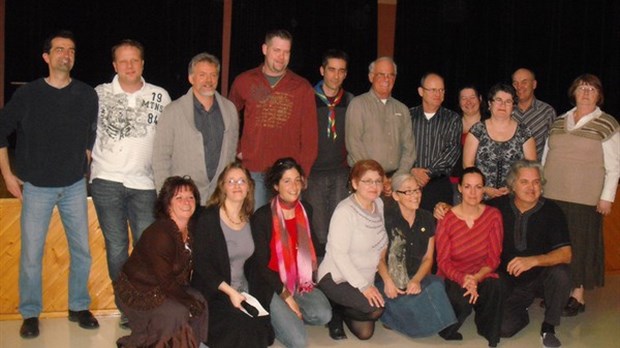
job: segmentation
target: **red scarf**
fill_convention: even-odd
[[[311,237],[308,217],[302,204],[297,200],[293,205],[295,212],[295,221],[297,229],[297,246],[291,244],[291,239],[286,227],[282,209],[282,203],[277,195],[271,202],[272,220],[272,233],[275,245],[280,279],[290,293],[294,294],[296,290],[301,293],[310,292],[314,287],[313,278],[313,273],[317,268],[316,254]],[[296,260],[297,267],[294,266]]]

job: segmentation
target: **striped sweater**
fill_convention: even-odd
[[[463,286],[464,275],[477,273],[484,265],[494,270],[483,278],[498,278],[496,270],[500,262],[500,255],[502,250],[503,234],[502,218],[498,209],[485,205],[485,209],[479,218],[475,220],[471,230],[467,225],[465,221],[460,219],[451,211],[446,214],[445,218],[439,221],[436,233],[436,242],[438,269],[438,274]]]

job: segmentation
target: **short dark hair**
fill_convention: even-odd
[[[144,46],[139,42],[135,40],[129,39],[124,39],[122,40],[112,47],[111,51],[112,57],[112,61],[114,62],[116,58],[115,54],[117,49],[124,46],[128,46],[133,47],[139,50],[141,59],[144,60]]]
[[[275,161],[273,165],[268,169],[265,175],[265,184],[274,197],[278,193],[274,187],[277,186],[282,177],[286,171],[292,169],[296,169],[299,173],[305,182],[305,173],[303,169],[299,163],[297,163],[295,159],[291,157],[287,157],[285,158],[281,158]]]
[[[516,105],[518,102],[518,97],[515,89],[512,85],[504,83],[497,83],[490,88],[488,92],[487,99],[489,102],[492,101],[496,94],[497,93],[501,91],[506,93],[511,94],[513,101],[513,105]]]
[[[215,191],[207,202],[207,206],[215,206],[222,207],[226,198],[224,187],[227,183],[225,181],[227,174],[233,169],[239,169],[245,174],[248,186],[248,193],[243,202],[240,213],[245,221],[248,221],[250,216],[254,210],[254,195],[255,183],[251,176],[251,175],[247,168],[239,161],[234,161],[227,165],[217,179],[217,185]]]
[[[201,201],[199,191],[193,180],[188,176],[171,176],[165,180],[159,193],[155,206],[155,213],[158,218],[170,218],[169,207],[170,209],[170,204],[176,193],[181,189],[185,188],[191,190],[195,199],[196,205],[199,206]],[[195,213],[200,209],[196,209]]]
[[[602,83],[600,79],[596,76],[592,74],[587,73],[579,76],[573,81],[569,88],[568,93],[569,98],[572,105],[576,106],[575,93],[577,89],[580,85],[589,85],[596,88],[598,91],[598,97],[597,106],[603,105],[604,101],[604,95]]]
[[[282,29],[276,29],[274,30],[268,31],[265,36],[265,41],[264,43],[268,45],[273,38],[277,37],[291,42],[292,45],[293,38],[292,34],[286,30]]]
[[[481,176],[483,183],[483,185],[486,185],[486,180],[485,176],[479,168],[472,166],[473,167],[468,167],[464,169],[459,178],[459,185],[461,185],[464,177],[468,174],[477,174]]]
[[[481,100],[482,96],[478,89],[475,85],[471,84],[463,86],[459,89],[457,94],[457,98],[460,98],[460,94],[463,90],[468,89],[472,89],[475,93],[476,97]]]
[[[329,59],[340,59],[344,60],[347,64],[347,68],[348,67],[349,59],[349,55],[345,52],[341,50],[337,49],[329,49],[323,54],[322,59],[322,67],[326,67]]]
[[[70,39],[76,46],[76,42],[74,34],[71,31],[62,29],[52,34],[46,38],[43,44],[43,53],[50,53],[52,47],[52,43],[53,39],[57,38],[61,38]]]

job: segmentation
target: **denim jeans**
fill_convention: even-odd
[[[425,337],[437,334],[441,330],[457,322],[453,309],[447,296],[442,278],[434,275],[428,275],[421,281],[422,292],[416,295],[400,295],[393,299],[388,298],[384,292],[384,284],[382,280],[378,280],[375,285],[379,289],[385,300],[385,310],[380,320],[386,325],[395,330],[412,337]]]
[[[348,189],[347,185],[348,177],[348,170],[343,169],[329,172],[323,172],[313,171],[308,180],[308,188],[304,191],[303,198],[313,207],[313,214],[312,219],[313,227],[312,231],[321,245],[315,246],[318,256],[323,256],[325,252],[325,246],[331,217],[337,205],[348,196]]]
[[[137,243],[143,231],[155,221],[154,212],[156,197],[156,190],[142,190],[126,188],[122,183],[99,179],[93,179],[91,186],[91,192],[97,215],[105,240],[108,269],[110,278],[114,282],[117,278],[123,265],[128,257],[129,236],[128,223],[132,233],[133,245]]]
[[[63,187],[37,187],[27,182],[23,186],[23,199],[21,217],[21,248],[19,278],[19,309],[24,319],[38,317],[42,309],[42,261],[45,243],[53,208],[57,205],[68,242],[70,254],[69,291],[69,309],[75,311],[85,310],[89,308],[91,301],[87,286],[91,264],[91,259],[89,247],[86,183],[84,178],[71,185]]]
[[[259,208],[266,204],[269,200],[270,192],[265,185],[265,177],[264,173],[260,172],[251,172],[251,178],[255,181],[254,202],[254,209],[255,211]]]
[[[302,314],[303,320],[299,320],[295,314],[289,307],[278,295],[274,293],[270,305],[271,322],[277,339],[285,346],[289,348],[303,347],[307,347],[307,334],[304,326],[304,322],[311,325],[326,325],[331,319],[332,313],[331,306],[327,298],[318,288],[314,288],[311,292],[302,294],[298,293],[294,293],[294,298],[298,305]]]

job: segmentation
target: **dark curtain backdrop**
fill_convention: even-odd
[[[370,87],[367,76],[367,69],[369,62],[376,58],[377,44],[377,0],[274,0],[266,1],[244,0],[234,0],[233,7],[231,57],[231,76],[233,77],[246,70],[256,67],[263,62],[261,47],[267,31],[280,28],[290,31],[294,38],[291,59],[289,66],[295,72],[305,77],[314,85],[321,77],[319,71],[323,52],[331,48],[341,48],[351,56],[348,75],[344,84],[345,88],[356,94],[364,92]]]
[[[189,87],[187,80],[187,65],[192,56],[200,52],[207,51],[221,58],[222,44],[223,0],[189,1],[159,0],[116,1],[59,0],[6,0],[6,52],[5,101],[9,100],[17,86],[10,83],[14,81],[28,82],[47,74],[47,67],[41,57],[43,40],[51,33],[59,29],[69,29],[75,33],[77,41],[77,53],[73,76],[93,86],[110,81],[114,75],[110,50],[115,43],[124,38],[133,38],[143,43],[146,49],[144,77],[148,81],[166,88],[174,100],[185,93]],[[291,31],[294,36],[293,52],[290,67],[314,84],[320,77],[318,70],[322,53],[329,48],[342,48],[352,56],[349,77],[344,86],[358,94],[368,89],[367,66],[376,53],[377,0],[310,1],[306,0],[270,0],[266,1],[234,0],[232,31],[230,81],[240,72],[257,66],[263,60],[261,47],[266,30],[281,28]]]
[[[394,94],[409,106],[418,105],[421,101],[416,89],[422,74],[427,71],[436,71],[444,76],[447,90],[445,105],[458,111],[457,95],[458,89],[467,84],[475,84],[486,94],[489,87],[498,82],[510,82],[512,72],[519,67],[528,67],[536,73],[538,84],[536,95],[539,99],[548,102],[561,114],[571,108],[567,95],[568,88],[574,78],[583,73],[592,73],[602,78],[605,94],[605,102],[602,109],[620,119],[620,1],[610,0],[566,1],[562,0],[400,0],[398,4],[395,45],[395,58],[400,67]]]
[[[19,0],[6,0],[6,101],[16,88],[10,85],[11,81],[30,81],[47,74],[47,67],[41,57],[43,40],[51,33],[60,29],[69,29],[76,35],[77,45],[76,63],[72,72],[73,76],[93,86],[110,81],[114,75],[110,50],[113,45],[122,39],[129,38],[139,40],[146,47],[144,76],[147,81],[166,88],[173,98],[177,98],[189,88],[187,80],[187,64],[193,55],[202,51],[211,52],[219,56],[221,51],[222,19],[222,1],[174,1],[170,0],[102,1],[68,0],[61,1]]]

